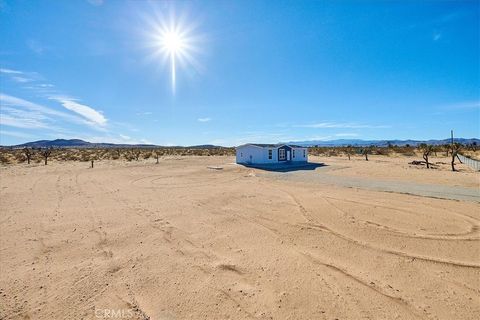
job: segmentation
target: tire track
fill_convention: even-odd
[[[480,237],[463,237],[466,236],[479,234],[480,226],[475,219],[465,215],[454,212],[451,213],[461,217],[471,225],[470,230],[464,233],[450,234],[444,234],[432,235],[428,234],[422,235],[414,235],[391,227],[373,223],[369,221],[365,221],[374,227],[377,227],[384,230],[385,229],[392,233],[396,233],[400,236],[412,238],[425,239],[453,241],[475,241],[480,240]],[[361,201],[357,201],[346,199],[340,199],[332,197],[326,196],[321,196],[324,200],[328,201],[327,199],[342,201],[359,204],[367,206],[372,205]],[[375,207],[378,207],[398,211],[407,213],[411,214],[415,214],[415,212],[399,208],[395,208],[383,205],[375,204]],[[329,201],[329,204],[336,207],[337,209],[342,211],[346,216],[353,217],[344,210],[340,209]]]
[[[298,246],[291,240],[277,229],[259,221],[231,211],[231,214],[243,220],[267,230],[281,240],[290,244],[290,249],[300,256],[315,264],[321,265],[345,277],[346,277],[388,299],[404,309],[416,318],[421,318],[416,311],[416,309],[412,306],[403,298],[390,295],[379,288],[371,285],[366,281],[333,264],[324,262],[319,259],[314,257],[309,253],[297,248]],[[322,230],[331,232],[331,230],[322,226]],[[302,211],[307,212],[301,204],[299,207]],[[268,219],[262,218],[270,222],[275,223],[275,221]],[[212,209],[219,209],[213,206],[208,206]]]
[[[401,297],[391,295],[385,292],[378,287],[369,284],[365,281],[355,276],[343,269],[332,264],[324,262],[319,259],[314,257],[310,253],[305,252],[297,251],[302,255],[315,264],[318,264],[336,272],[349,279],[361,285],[370,289],[398,305],[400,307],[405,310],[416,318],[423,319],[423,318],[417,311],[414,306],[410,305],[406,300]]]
[[[411,254],[404,252],[382,248],[374,246],[365,242],[360,241],[346,236],[331,229],[325,226],[313,224],[312,227],[320,227],[322,230],[327,231],[336,236],[342,239],[360,246],[371,249],[373,250],[390,254],[405,258],[416,259],[427,262],[436,263],[454,266],[459,267],[474,268],[476,269],[480,268],[480,264],[471,263],[456,261],[439,259],[420,255]],[[303,205],[299,202],[297,198],[287,191],[279,188],[278,189],[289,195],[292,200],[296,203],[302,213],[303,214],[307,215],[307,220],[313,221],[308,212]],[[328,200],[324,199],[326,203],[333,207],[337,210],[344,214],[346,213],[337,207],[331,204]]]

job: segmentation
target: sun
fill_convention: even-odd
[[[199,36],[195,34],[196,26],[191,19],[187,19],[183,16],[177,17],[173,14],[168,17],[160,17],[160,19],[150,20],[151,29],[149,29],[148,46],[152,50],[149,58],[155,61],[161,61],[165,64],[169,64],[172,92],[174,96],[176,92],[177,72],[177,68],[192,68],[198,72],[201,67],[194,56],[199,50],[198,45],[200,40]],[[192,74],[191,70],[188,74]]]
[[[181,53],[182,50],[184,50],[186,45],[185,40],[182,36],[182,35],[177,32],[173,31],[169,31],[164,33],[161,37],[161,41],[160,45],[164,47],[165,51],[172,55],[176,55],[177,53]]]
[[[176,88],[176,60],[185,56],[187,52],[188,47],[187,40],[180,31],[176,30],[167,30],[163,29],[158,36],[159,44],[164,55],[167,55],[170,60],[171,68],[171,73],[172,93],[175,94]]]

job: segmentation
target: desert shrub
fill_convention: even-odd
[[[338,156],[339,152],[340,151],[335,148],[333,148],[328,150],[327,150],[325,154],[326,154],[327,157],[336,156]]]
[[[73,152],[66,154],[66,160],[69,161],[79,161],[80,159],[80,158],[79,154]]]
[[[4,152],[0,153],[0,163],[4,165],[9,164],[13,163],[12,162],[12,160],[9,154]]]
[[[388,148],[383,148],[379,147],[381,148],[375,148],[373,152],[374,154],[379,155],[388,156],[391,152],[392,149],[387,147]]]
[[[90,154],[89,152],[85,150],[81,150],[80,153],[80,158],[79,156],[80,161],[85,162],[85,161],[89,161],[90,159]]]
[[[143,153],[143,159],[147,160],[148,159],[152,156],[152,152],[150,151]]]
[[[26,156],[23,153],[16,151],[10,156],[13,156],[14,162],[18,163],[22,163],[27,161],[27,160]]]
[[[131,161],[135,160],[135,155],[133,153],[129,152],[125,152],[124,155],[125,159],[130,162]]]
[[[404,146],[395,146],[392,148],[394,152],[406,156],[414,156],[416,155],[415,150],[414,148],[408,145]]]

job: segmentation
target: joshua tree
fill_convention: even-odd
[[[452,171],[456,171],[455,166],[455,158],[457,157],[458,153],[460,150],[462,146],[462,145],[458,143],[454,143],[450,146],[450,150],[452,159],[451,163],[452,169]]]
[[[348,157],[348,160],[352,159],[351,158],[351,156],[354,152],[354,150],[352,146],[350,145],[348,145],[345,149],[345,151]]]
[[[157,164],[159,164],[159,159],[160,151],[159,150],[155,150],[156,165]]]
[[[440,152],[441,150],[439,146],[437,144],[436,146],[432,146],[432,152],[433,152],[435,157],[437,157],[437,152]]]
[[[370,152],[370,147],[366,147],[361,150],[361,151],[364,156],[365,156],[365,160],[368,161],[368,155]]]
[[[48,158],[51,154],[53,148],[46,148],[43,150],[40,149],[41,156],[42,155],[44,158],[44,164],[47,165],[48,159]]]
[[[33,154],[34,154],[33,151],[26,147],[23,150],[23,152],[27,159],[27,163],[30,164],[30,161]]]
[[[445,156],[447,157],[449,156],[449,152],[451,149],[451,145],[447,144],[443,144],[445,145],[442,145],[442,147],[445,152]]]
[[[430,154],[433,150],[433,146],[422,143],[422,144],[419,145],[419,149],[421,150],[423,154],[423,158],[426,162],[427,169],[428,168],[430,168],[428,158]]]
[[[473,142],[466,147],[470,148],[473,152],[476,152],[477,146],[477,142],[475,141]]]

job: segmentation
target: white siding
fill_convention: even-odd
[[[306,148],[293,148],[292,146],[292,156],[291,160],[295,162],[309,161],[308,160],[308,149]],[[295,157],[293,157],[293,153],[295,152]],[[304,154],[304,150],[305,152],[305,157]]]
[[[246,164],[250,163],[254,164],[257,163],[261,164],[272,163],[278,163],[277,148],[266,148],[249,145],[244,145],[246,146],[241,146],[236,149],[236,162],[239,163],[246,163]],[[272,150],[272,159],[269,159],[268,154],[268,150]]]
[[[236,148],[236,162],[242,164],[270,164],[278,163],[278,147],[260,147],[252,145],[244,145]],[[308,148],[292,148],[291,156],[291,161],[298,162],[304,162],[308,161]],[[269,150],[272,150],[272,159],[269,159]],[[295,159],[293,156],[293,150],[295,150]],[[305,158],[304,155],[304,149],[305,151]]]

